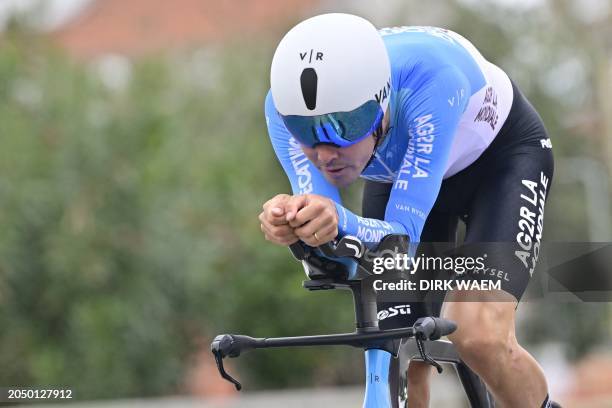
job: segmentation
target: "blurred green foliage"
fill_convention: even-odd
[[[134,63],[128,87],[119,91],[107,88],[93,69],[76,63],[46,45],[43,40],[19,31],[9,33],[0,54],[2,151],[0,191],[2,198],[0,245],[0,384],[70,384],[80,398],[165,394],[179,391],[192,355],[217,332],[238,330],[261,336],[349,329],[352,321],[350,298],[339,296],[309,296],[300,287],[302,269],[283,248],[267,245],[260,234],[257,216],[264,200],[289,188],[267,139],[262,104],[265,93],[268,56],[254,52],[216,51],[204,58],[204,64],[193,64],[209,82],[195,87],[188,76],[175,75],[184,67],[159,55]],[[314,356],[303,351],[255,357],[242,371],[245,379],[252,373],[251,385],[298,385],[331,356],[331,351]],[[264,378],[254,375],[266,366],[276,367]]]
[[[273,45],[246,42],[180,56],[158,55],[131,61],[126,86],[110,87],[94,64],[75,63],[41,38],[14,27],[5,33],[0,51],[0,173],[0,384],[29,385],[69,385],[80,399],[159,395],[181,392],[193,356],[220,332],[240,332],[255,336],[298,335],[352,330],[353,309],[348,293],[309,293],[299,287],[304,274],[286,249],[270,245],[260,236],[258,216],[262,203],[277,193],[290,191],[288,183],[267,139],[263,109]],[[233,362],[250,388],[349,383],[361,379],[361,352],[339,348],[323,348],[253,353]],[[559,124],[571,108],[545,93],[536,81],[529,81],[530,66],[509,63],[508,71],[524,88],[550,128],[557,155],[579,152],[597,157],[597,144],[574,138]],[[472,39],[487,57],[495,61],[513,61],[516,32],[466,8],[458,8],[449,27]],[[579,196],[568,187],[554,185],[547,211],[547,237],[570,240],[587,239]],[[584,333],[607,316],[602,307],[581,323]],[[359,210],[359,184],[344,194],[350,207]],[[564,338],[584,353],[594,341],[585,335],[579,340]],[[427,24],[408,12],[397,16],[397,24]],[[531,337],[533,341],[547,340],[548,327],[538,325]],[[538,30],[537,21],[528,20],[514,30]],[[576,309],[563,312],[578,319],[585,314]]]

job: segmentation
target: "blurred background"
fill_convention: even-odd
[[[251,0],[231,1],[193,0],[0,0],[0,386],[51,386],[73,388],[77,401],[100,401],[101,407],[140,401],[213,406],[299,406],[304,398],[323,406],[359,406],[364,358],[358,349],[335,348],[259,351],[227,362],[227,369],[246,385],[241,397],[219,377],[208,347],[215,334],[233,332],[265,337],[348,331],[353,329],[353,304],[348,293],[309,293],[301,288],[302,270],[285,249],[270,245],[261,236],[257,217],[263,202],[278,193],[291,190],[268,140],[263,112],[272,55],[281,36],[298,21],[323,12],[338,11],[360,14],[380,27],[402,25],[434,25],[454,30],[471,40],[487,58],[502,67],[518,83],[545,120],[554,146],[556,170],[547,206],[544,240],[551,242],[610,242],[612,238],[610,179],[612,161],[612,1],[608,0],[487,0],[435,1]],[[548,302],[542,299],[519,306],[519,338],[545,367],[553,397],[571,407],[612,407],[612,305],[602,302]],[[437,395],[434,406],[464,406],[453,375],[442,377],[444,392]],[[359,212],[361,184],[343,192],[349,207]]]

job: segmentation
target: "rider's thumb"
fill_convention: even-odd
[[[291,221],[294,219],[297,213],[297,209],[295,208],[291,208],[287,210],[286,221],[290,222]]]
[[[286,221],[290,222],[296,217],[297,213],[306,203],[306,196],[297,196],[292,200],[285,206],[286,214]]]

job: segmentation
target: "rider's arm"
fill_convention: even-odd
[[[384,219],[396,221],[404,225],[412,242],[418,242],[427,217],[438,196],[459,121],[467,105],[471,91],[469,82],[463,73],[454,67],[446,67],[439,70],[407,100],[407,105],[401,109],[405,114],[411,139],[403,161],[403,165],[394,181]]]
[[[412,242],[418,242],[427,217],[437,198],[458,123],[467,104],[470,93],[469,83],[463,74],[455,68],[447,67],[439,70],[427,79],[415,78],[412,84],[406,84],[416,91],[407,98],[403,99],[404,106],[398,107],[403,114],[402,119],[408,124],[410,142],[392,189],[385,213],[385,223],[372,219],[364,219],[342,208],[338,208],[341,234],[351,234],[370,242],[377,242],[389,233],[407,234]]]
[[[377,225],[383,235],[378,238],[377,242],[385,235],[392,233],[405,233],[404,227],[397,223],[388,223],[378,220],[359,217],[341,205],[341,199],[337,188],[327,181],[318,169],[310,162],[301,149],[300,145],[289,133],[275,108],[270,91],[265,100],[265,112],[268,131],[274,150],[290,182],[294,194],[305,194],[310,193],[325,196],[333,200],[338,214],[338,221],[339,236],[350,235],[357,236],[363,240],[367,240],[365,226]]]

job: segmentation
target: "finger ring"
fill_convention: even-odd
[[[319,239],[316,232],[313,234],[313,235],[316,241],[319,241]]]

